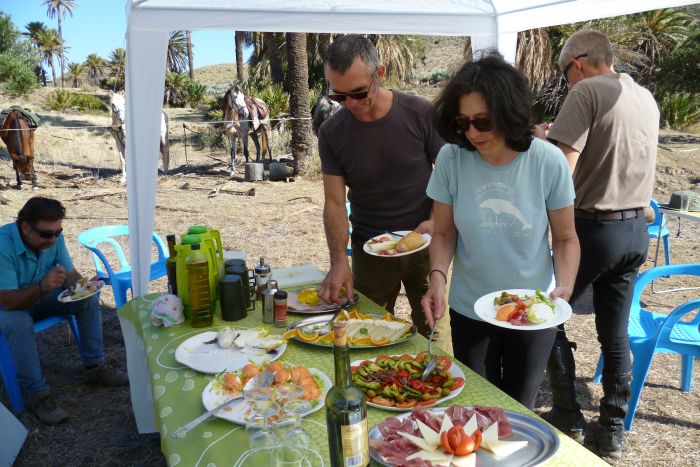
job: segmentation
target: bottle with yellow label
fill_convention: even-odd
[[[346,322],[333,322],[334,346],[335,385],[329,390],[325,402],[331,466],[337,466],[350,467],[367,466],[370,462],[366,399],[363,392],[353,384],[351,378],[349,350],[347,343]]]

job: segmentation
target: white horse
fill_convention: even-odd
[[[227,122],[225,127],[225,131],[229,139],[231,160],[231,175],[236,174],[235,161],[235,138],[242,138],[244,156],[247,163],[249,159],[248,142],[248,135],[252,136],[256,149],[256,161],[260,161],[261,153],[261,146],[258,140],[258,133],[261,134],[262,143],[266,148],[272,162],[272,152],[270,142],[270,119],[268,106],[261,99],[245,96],[238,86],[234,86],[227,91],[224,97],[224,118]]]
[[[115,140],[120,157],[122,175],[121,180],[122,185],[126,183],[125,144],[125,96],[121,93],[112,93],[110,95],[110,102],[112,122],[113,126],[109,129]],[[160,143],[160,152],[163,159],[163,173],[168,174],[169,158],[168,125],[168,115],[163,111],[161,118]]]

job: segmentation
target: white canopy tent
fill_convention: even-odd
[[[127,7],[126,123],[128,127],[127,152],[127,174],[130,245],[134,297],[147,293],[151,247],[151,235],[154,223],[158,159],[151,156],[158,153],[158,138],[164,86],[166,51],[170,31],[218,29],[270,32],[325,32],[407,34],[471,36],[473,48],[497,47],[508,61],[514,62],[518,31],[696,3],[697,0],[366,0],[345,1],[329,0],[128,0]]]

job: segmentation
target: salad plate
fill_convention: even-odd
[[[58,295],[57,300],[63,303],[69,303],[84,300],[99,292],[105,285],[104,281],[100,280],[96,281],[87,281],[82,284],[78,283],[74,286],[65,290]]]
[[[217,331],[206,331],[188,338],[179,345],[175,352],[175,360],[201,373],[214,374],[226,371],[235,371],[240,369],[248,363],[254,363],[258,365],[278,359],[285,351],[287,346],[286,341],[275,348],[268,350],[260,349],[254,346],[246,347],[241,347],[234,345],[228,348],[224,348],[216,341]],[[247,331],[240,328],[236,328],[237,331]]]
[[[228,394],[222,385],[220,376],[218,376],[208,383],[202,393],[202,403],[207,411],[211,410],[226,402],[236,394]],[[250,417],[251,413],[251,403],[241,398],[227,407],[214,413],[214,416],[241,425],[245,425]],[[300,415],[303,417],[319,410],[323,407],[326,395],[333,385],[333,383],[327,375],[318,369],[312,368],[307,368],[310,374],[316,380],[320,395],[310,401],[312,406],[309,410]],[[273,388],[277,386],[276,383]]]
[[[426,241],[419,247],[412,250],[400,253],[392,252],[394,253],[385,253],[386,250],[374,251],[371,245],[375,244],[379,244],[383,242],[394,242],[399,240],[403,237],[412,232],[413,231],[408,230],[406,231],[399,231],[382,234],[376,236],[364,243],[363,248],[364,252],[372,256],[394,258],[409,255],[425,249],[429,247],[432,237],[426,233],[421,234]],[[394,251],[393,249],[388,251]]]
[[[497,308],[493,300],[499,297],[505,292],[509,294],[516,295],[523,299],[526,297],[532,297],[536,296],[537,291],[530,289],[507,289],[489,293],[479,298],[474,305],[474,310],[478,317],[487,322],[494,325],[505,328],[524,331],[539,330],[551,328],[559,325],[567,321],[571,316],[572,312],[572,308],[565,300],[558,298],[553,301],[554,308],[550,316],[543,317],[540,322],[515,325],[508,321],[496,320]]]

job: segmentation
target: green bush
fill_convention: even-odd
[[[71,107],[83,112],[107,112],[108,108],[100,98],[94,95],[89,94],[85,94],[73,93],[71,101]]]
[[[65,111],[71,107],[72,100],[72,96],[70,92],[64,89],[56,89],[53,94],[48,95],[46,106],[51,110],[60,111]]]
[[[18,54],[9,51],[0,54],[0,90],[9,94],[14,97],[18,97],[31,91],[38,87],[39,84],[35,69],[34,63]]]
[[[207,90],[206,86],[194,80],[191,80],[186,83],[184,90],[183,99],[186,105],[192,108],[194,108],[204,103],[207,98],[206,94]]]
[[[270,118],[276,118],[281,113],[289,113],[289,94],[284,91],[282,85],[270,83],[265,87],[252,94],[252,95],[264,101],[268,105]]]
[[[688,92],[693,93],[700,93],[700,73],[698,73],[698,63],[700,63],[700,30],[691,35],[682,43],[676,46],[670,56],[661,65],[661,70],[659,76],[660,87],[671,90]]]
[[[694,94],[684,93],[668,93],[663,95],[659,99],[659,104],[663,123],[673,130],[683,130],[700,121],[700,96]]]

